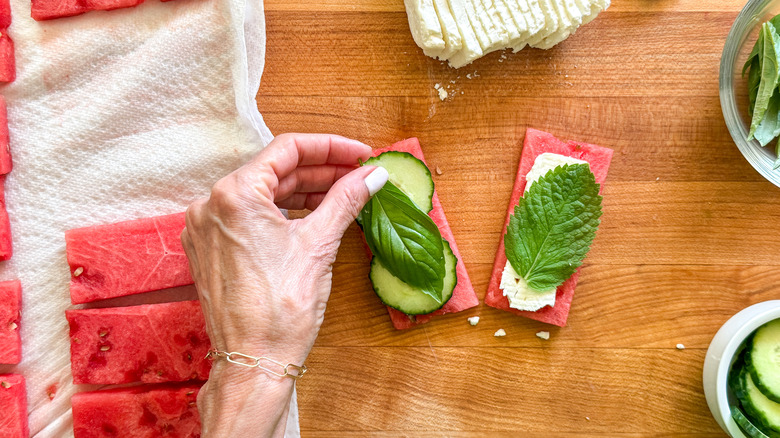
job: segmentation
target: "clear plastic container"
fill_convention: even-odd
[[[747,141],[750,124],[747,82],[747,75],[742,76],[743,66],[757,39],[762,24],[780,13],[780,0],[750,0],[737,17],[728,35],[721,58],[719,78],[719,91],[722,110],[729,131],[734,141],[747,161],[763,176],[772,183],[780,187],[780,169],[773,170],[775,159],[774,143],[762,148],[756,140]]]

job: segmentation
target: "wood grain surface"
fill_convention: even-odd
[[[272,131],[332,132],[355,138],[377,147],[412,136],[419,137],[429,163],[443,171],[433,178],[478,295],[484,296],[527,126],[612,148],[616,151],[605,189],[603,223],[583,269],[567,328],[555,328],[483,306],[437,319],[427,325],[403,332],[394,331],[367,278],[368,266],[356,226],[345,237],[334,272],[334,286],[324,326],[309,359],[310,373],[298,385],[303,437],[724,437],[707,408],[701,388],[702,365],[707,345],[721,324],[739,310],[755,302],[780,298],[780,190],[762,179],[743,159],[726,130],[718,100],[718,66],[726,36],[744,1],[718,0],[616,0],[609,10],[554,49],[492,54],[458,71],[424,56],[411,39],[402,0],[266,0],[268,47],[258,105]],[[441,103],[433,85],[450,84],[451,98]],[[552,339],[543,342],[534,334],[549,329]],[[474,314],[483,318],[474,328],[465,319]],[[497,328],[506,329],[507,337],[492,337]]]

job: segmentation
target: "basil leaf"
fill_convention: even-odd
[[[504,239],[506,256],[512,267],[527,283],[532,290],[543,291],[559,286],[573,274],[582,263],[589,249],[600,221],[602,197],[598,193],[599,187],[587,164],[560,166],[550,171],[531,186],[525,197],[521,198],[512,215]]]
[[[753,111],[751,125],[748,140],[752,139],[756,130],[763,119],[769,105],[770,100],[778,83],[778,53],[780,53],[780,39],[775,28],[769,21],[762,25],[762,53],[760,54],[761,70],[761,76]]]
[[[780,91],[776,88],[773,94],[769,101],[769,104],[766,112],[764,118],[759,125],[754,134],[754,138],[759,142],[761,146],[765,146],[775,139],[780,133]]]
[[[753,69],[752,64],[754,60],[760,59],[759,54],[761,53],[762,49],[760,45],[762,41],[761,33],[759,33],[759,36],[743,67],[742,74],[743,78],[749,67]],[[777,29],[780,29],[780,13],[768,21]],[[760,70],[760,64],[759,67]]]
[[[748,111],[750,116],[752,117],[755,104],[758,93],[759,86],[761,81],[761,63],[759,58],[755,58],[752,62],[748,78],[748,86],[749,104]]]
[[[443,251],[442,237],[438,227],[428,215],[420,210],[407,195],[389,181],[385,186],[371,198],[359,215],[358,220],[363,229],[366,241],[371,251],[391,273],[402,281],[418,288],[438,302],[442,302],[443,281],[445,274],[445,261]]]

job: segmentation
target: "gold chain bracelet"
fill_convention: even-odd
[[[284,365],[282,363],[266,357],[256,357],[236,352],[226,352],[215,349],[210,349],[206,356],[206,359],[213,360],[220,358],[224,358],[229,362],[238,365],[250,368],[258,368],[278,377],[288,377],[298,381],[307,371],[307,367],[303,365],[288,364]],[[280,372],[273,370],[261,365],[261,361],[271,363],[278,366],[283,370]]]

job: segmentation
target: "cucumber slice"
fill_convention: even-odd
[[[427,213],[432,210],[432,200],[434,189],[434,185],[430,171],[424,163],[409,153],[396,151],[389,151],[383,153],[376,157],[369,158],[364,164],[376,166],[380,166],[386,169],[389,174],[389,180],[411,198],[412,200],[423,212]]]
[[[766,434],[757,427],[747,418],[743,412],[736,408],[732,408],[732,416],[735,421],[742,431],[750,438],[772,438]]]
[[[451,298],[457,282],[456,264],[458,260],[453,253],[448,242],[443,239],[446,275],[445,273],[441,304],[415,287],[409,285],[391,274],[381,263],[378,257],[373,257],[369,276],[375,292],[383,303],[408,315],[428,314],[439,309]]]
[[[748,345],[748,351],[747,362],[748,368],[757,386],[764,395],[772,401],[780,403],[780,320],[774,320],[757,329]]]
[[[776,434],[780,433],[780,404],[768,399],[757,387],[747,366],[739,368],[739,382],[735,392],[743,407],[746,413],[760,429],[770,436]],[[732,372],[738,372],[735,368]]]

